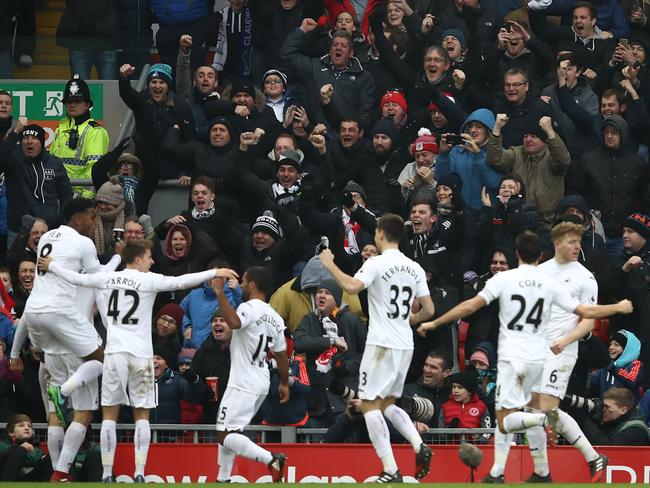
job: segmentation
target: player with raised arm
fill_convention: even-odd
[[[369,318],[368,335],[360,367],[359,398],[370,439],[383,465],[383,470],[377,479],[378,483],[402,482],[402,476],[398,468],[392,451],[386,418],[411,444],[416,454],[416,479],[421,479],[428,474],[433,451],[426,445],[406,412],[395,405],[395,399],[401,396],[413,353],[413,334],[411,326],[432,317],[434,310],[424,271],[420,265],[403,255],[398,248],[404,232],[404,223],[401,217],[393,214],[385,214],[378,220],[375,235],[375,242],[380,254],[367,260],[354,277],[347,275],[336,266],[333,255],[329,249],[321,253],[321,261],[344,291],[353,295],[368,288]],[[411,308],[416,297],[421,305],[420,311],[411,315]]]
[[[602,318],[618,313],[632,313],[632,304],[627,299],[613,305],[586,305],[570,295],[567,289],[536,266],[543,255],[541,239],[534,232],[526,231],[517,236],[516,251],[519,262],[518,268],[499,273],[487,281],[484,289],[476,296],[459,304],[435,320],[423,324],[417,329],[420,335],[425,336],[427,331],[469,315],[495,300],[499,299],[499,319],[500,323],[498,351],[496,409],[498,427],[495,431],[495,457],[493,467],[483,481],[489,483],[503,483],[503,474],[510,447],[507,433],[526,431],[529,425],[541,425],[545,419],[545,414],[519,411],[531,402],[531,390],[540,380],[548,347],[547,336],[552,306],[556,305],[566,312],[588,318]]]
[[[608,460],[606,456],[597,453],[574,419],[565,412],[559,409],[560,400],[564,397],[578,354],[578,340],[590,333],[594,326],[594,319],[582,319],[578,315],[567,312],[553,304],[547,335],[547,342],[552,346],[547,350],[540,383],[532,388],[532,399],[529,406],[534,411],[540,411],[547,414],[548,423],[547,428],[549,438],[553,443],[558,433],[562,434],[572,445],[580,450],[588,464],[591,482],[596,482],[602,480]],[[598,286],[593,274],[577,261],[581,251],[582,226],[571,222],[561,222],[551,229],[551,238],[555,251],[554,258],[539,265],[539,269],[559,282],[568,290],[571,295],[582,303],[597,304]],[[547,435],[544,431],[544,423],[538,418],[537,423],[526,430],[536,469],[530,479],[537,481],[551,481],[546,450]]]
[[[116,426],[120,405],[131,405],[135,422],[134,444],[135,456],[135,482],[144,482],[144,470],[150,441],[149,410],[156,407],[155,383],[153,368],[153,351],[151,331],[152,309],[158,292],[190,288],[217,277],[226,279],[238,277],[234,271],[227,269],[216,269],[174,277],[149,272],[153,262],[150,241],[131,239],[122,250],[127,269],[117,272],[101,272],[89,275],[71,271],[58,263],[51,255],[39,258],[39,270],[47,271],[74,285],[100,289],[98,308],[107,331],[107,340],[103,370],[101,402],[103,414],[100,442],[104,471],[103,482],[116,482],[112,472],[116,446]]]
[[[17,332],[16,348],[11,351],[11,368],[20,368],[20,348],[28,332],[34,346],[45,353],[45,365],[51,377],[51,384],[47,394],[52,402],[47,410],[56,414],[59,426],[53,418],[48,419],[48,445],[55,470],[54,480],[58,480],[60,473],[67,472],[85,436],[87,428],[97,407],[97,380],[102,371],[103,350],[101,340],[90,319],[90,294],[52,274],[38,273]],[[101,269],[92,239],[96,224],[95,200],[75,199],[64,203],[63,214],[66,224],[44,234],[40,239],[37,252],[39,256],[53,255],[68,269],[93,273]],[[66,424],[62,408],[69,398],[74,412],[73,421],[65,433],[63,429]],[[119,256],[110,262],[116,267],[119,263]]]
[[[273,350],[280,376],[279,393],[281,404],[289,401],[289,387],[288,383],[289,365],[286,349],[284,321],[267,302],[271,293],[273,282],[270,270],[257,266],[248,269],[243,276],[241,286],[244,302],[235,310],[229,302],[223,289],[226,280],[214,288],[217,296],[219,309],[223,312],[223,317],[233,331],[230,346],[231,366],[227,387],[217,413],[216,427],[219,442],[218,457],[219,468],[217,482],[229,482],[236,455],[264,463],[268,466],[273,482],[283,481],[286,455],[282,453],[273,453],[259,446],[240,433],[251,421],[266,397],[270,387],[270,374],[266,360],[269,347]]]

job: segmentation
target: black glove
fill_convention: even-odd
[[[118,142],[111,152],[117,156],[121,155],[126,149],[130,142],[131,137],[129,136],[125,138]]]
[[[342,196],[341,201],[342,205],[347,208],[350,209],[355,206],[355,202],[354,200],[351,192],[344,192]]]

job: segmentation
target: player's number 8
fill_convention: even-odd
[[[41,250],[40,255],[40,257],[47,257],[52,251],[52,245],[52,243],[45,244]],[[38,273],[39,275],[43,275],[47,272],[45,270],[41,271],[39,268]]]

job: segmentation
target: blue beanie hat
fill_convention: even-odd
[[[442,34],[442,39],[443,39],[448,36],[452,36],[456,38],[459,42],[460,43],[463,50],[466,46],[466,41],[465,36],[462,30],[458,29],[446,29]]]
[[[148,71],[147,76],[147,83],[153,78],[157,78],[161,79],[169,85],[173,84],[172,83],[172,68],[167,64],[162,63],[158,63],[151,66]]]

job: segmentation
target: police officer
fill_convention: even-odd
[[[61,159],[70,179],[91,179],[91,173],[92,167],[100,157],[106,153],[108,149],[109,139],[107,131],[91,117],[90,109],[93,105],[87,83],[76,74],[66,84],[62,102],[65,104],[67,115],[61,121],[55,132],[53,142],[50,148],[50,153]],[[72,187],[76,197],[93,198],[95,193],[91,190],[79,187]]]

